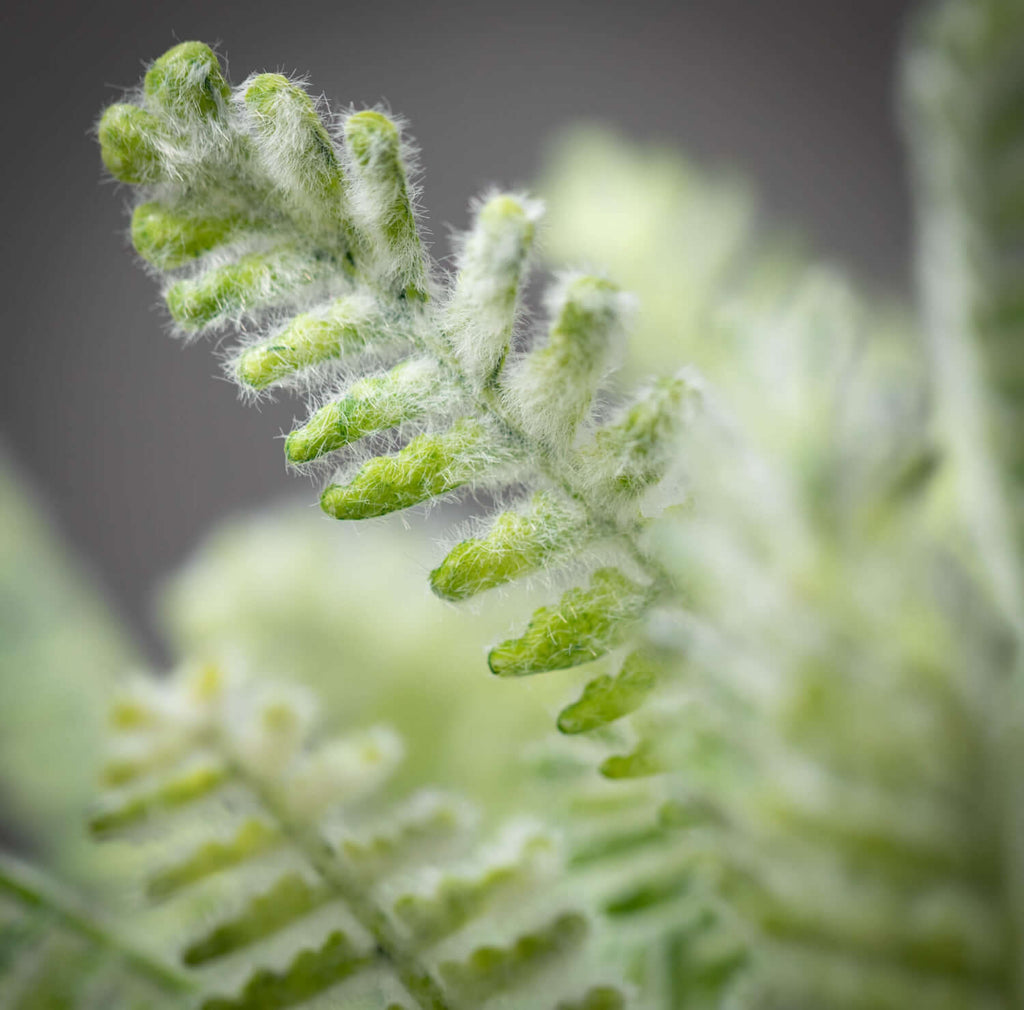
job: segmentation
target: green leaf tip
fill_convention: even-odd
[[[285,440],[285,456],[293,464],[305,463],[350,444],[369,434],[394,428],[425,413],[439,377],[439,370],[435,362],[425,359],[407,359],[385,374],[369,377],[353,384],[346,395],[317,410],[304,425],[292,431]]]
[[[144,77],[144,91],[146,102],[152,109],[180,119],[208,118],[219,114],[230,96],[230,90],[223,76],[218,59],[210,47],[201,42],[189,41],[172,47],[154,62]]]
[[[676,438],[692,410],[698,394],[693,382],[689,377],[678,376],[657,379],[614,421],[596,431],[594,445],[585,453],[593,467],[593,481],[595,489],[634,498],[661,480],[671,458]]]
[[[251,79],[244,93],[244,103],[254,117],[259,146],[271,172],[286,188],[303,193],[317,201],[337,201],[342,185],[342,172],[333,144],[311,98],[302,87],[280,74],[261,74]],[[332,210],[339,211],[341,206],[334,206]]]
[[[400,130],[391,119],[376,110],[364,110],[348,116],[344,129],[346,144],[353,161],[357,200],[364,229],[370,238],[385,248],[375,253],[377,260],[390,260],[387,280],[403,298],[413,302],[422,302],[428,300],[423,252],[418,235],[403,157]]]
[[[516,409],[520,423],[530,435],[550,446],[570,445],[577,428],[590,410],[597,387],[605,373],[614,346],[623,327],[627,298],[616,285],[602,278],[589,275],[568,275],[557,285],[550,298],[552,319],[546,343],[529,353],[510,381],[511,400]]]
[[[431,589],[439,597],[452,601],[460,601],[542,568],[555,554],[574,547],[580,518],[550,495],[539,491],[533,498],[526,512],[506,512],[496,518],[486,536],[466,540],[457,545],[430,575]]]
[[[172,318],[186,331],[194,331],[253,311],[276,301],[297,277],[311,279],[308,269],[299,264],[288,249],[274,252],[245,254],[235,262],[210,270],[196,278],[178,281],[168,289],[165,299]]]
[[[500,192],[488,198],[477,210],[474,223],[460,251],[455,291],[450,308],[452,343],[460,364],[478,384],[490,384],[498,377],[512,340],[520,294],[541,210],[539,202]]]
[[[161,123],[156,116],[132,104],[116,104],[107,108],[102,115],[98,129],[101,157],[105,167],[119,181],[132,184],[148,184],[161,181],[165,175],[159,144],[162,133]]]
[[[498,676],[522,676],[578,666],[598,658],[622,642],[651,599],[651,591],[632,581],[616,568],[604,568],[594,571],[589,588],[574,588],[565,593],[556,606],[539,608],[534,614],[525,633],[521,637],[507,640],[491,649],[488,659],[491,671]]]
[[[489,866],[479,875],[461,876],[455,871],[441,879],[433,893],[403,894],[394,904],[394,913],[420,944],[431,945],[454,933],[479,914],[500,895],[527,889],[535,875],[537,856],[551,853],[553,849],[551,839],[539,834],[523,839],[517,853],[511,859]]]
[[[666,770],[663,761],[649,742],[643,741],[629,754],[610,756],[601,763],[600,772],[604,777],[611,779],[629,779],[642,778],[658,774]]]
[[[456,489],[475,479],[494,456],[485,427],[474,419],[462,419],[445,433],[419,435],[398,453],[374,458],[364,465],[348,484],[330,484],[321,495],[321,508],[337,519],[359,519],[376,517],[413,506]]]
[[[262,390],[304,369],[327,362],[351,351],[361,349],[369,343],[375,334],[378,321],[372,302],[358,296],[338,298],[323,311],[299,314],[274,336],[243,351],[237,360],[235,372],[238,381],[251,389]]]
[[[235,217],[195,217],[174,211],[155,201],[137,205],[132,217],[131,236],[134,249],[148,262],[162,269],[170,270],[178,268],[195,259],[227,240],[240,223]]]
[[[349,148],[358,163],[365,167],[377,164],[385,163],[388,168],[393,168],[399,157],[400,134],[397,125],[385,115],[375,110],[363,110],[350,115],[346,121],[345,133]]]
[[[147,888],[148,896],[153,899],[163,899],[210,876],[247,861],[278,846],[282,840],[279,832],[261,820],[252,819],[243,824],[232,838],[224,840],[217,839],[205,843],[179,862],[168,867],[152,877]]]
[[[659,666],[649,653],[639,649],[628,656],[617,676],[602,675],[587,683],[580,698],[560,712],[557,722],[558,729],[565,734],[583,733],[611,723],[636,710],[654,689],[658,682]]]

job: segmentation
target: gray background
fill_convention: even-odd
[[[3,430],[17,461],[37,484],[69,538],[91,563],[113,601],[144,636],[152,584],[182,560],[216,519],[290,491],[315,501],[309,487],[285,475],[278,435],[297,409],[286,401],[255,412],[238,404],[206,347],[186,347],[166,337],[153,283],[133,263],[125,242],[124,193],[104,183],[90,129],[99,110],[140,77],[144,64],[178,40],[196,38],[221,44],[235,81],[254,69],[308,72],[314,87],[339,105],[386,100],[410,119],[426,165],[424,201],[438,252],[446,253],[447,226],[465,226],[467,199],[490,183],[524,184],[537,174],[547,138],[579,118],[607,120],[631,137],[679,144],[705,164],[738,165],[756,181],[770,213],[808,233],[815,249],[883,289],[897,292],[908,287],[909,214],[893,108],[893,65],[908,4],[897,0],[711,0],[643,4],[522,0],[512,5],[255,1],[234,4],[132,1],[103,4],[11,3],[1,25],[5,46],[3,269]]]

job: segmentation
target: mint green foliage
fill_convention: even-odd
[[[445,881],[435,894],[427,896],[409,895],[399,899],[395,906],[395,915],[420,942],[437,942],[461,928],[498,895],[520,893],[538,877],[537,857],[552,853],[551,840],[541,834],[525,839],[510,861],[498,863],[488,867],[477,877]]]
[[[288,194],[297,211],[306,215],[312,227],[321,230],[342,222],[342,171],[330,140],[312,101],[302,88],[278,74],[262,74],[250,79],[241,97],[253,117],[267,171],[282,190]]]
[[[979,0],[975,4],[947,3],[919,21],[904,71],[905,110],[917,185],[919,280],[935,367],[939,424],[950,461],[952,481],[969,535],[964,550],[983,572],[990,593],[1013,633],[1008,664],[1014,673],[993,690],[987,709],[992,719],[994,786],[1002,803],[1001,831],[1007,858],[1006,888],[1013,940],[1010,952],[1017,1001],[1024,999],[1024,823],[1024,788],[1018,775],[1005,769],[1020,767],[1024,751],[1024,460],[1020,437],[1024,422],[1024,303],[1021,298],[1024,179],[1021,168],[1024,29],[1024,10],[1009,0]]]
[[[718,418],[697,423],[686,445],[694,507],[660,520],[657,555],[687,592],[689,613],[651,626],[665,671],[633,713],[583,732],[608,752],[600,771],[626,789],[648,784],[678,802],[620,841],[650,876],[608,895],[605,908],[625,925],[648,923],[652,939],[642,975],[666,1007],[687,1005],[677,993],[692,985],[673,946],[673,927],[711,908],[733,959],[722,979],[731,1005],[865,1008],[924,1005],[968,1008],[1016,1006],[1012,886],[1021,851],[1003,844],[1010,811],[1000,793],[997,706],[1004,705],[1006,630],[948,549],[962,537],[944,491],[945,467],[935,465],[927,425],[924,360],[912,336],[860,304],[836,280],[808,270],[796,289],[782,286],[773,306],[759,290],[748,308],[739,298],[722,336],[737,349],[726,390],[707,380]],[[604,674],[579,700],[601,699],[616,681]],[[661,974],[658,952],[675,959],[679,976]],[[782,356],[788,361],[785,383],[769,382]],[[596,874],[612,857],[594,855],[586,863]]]
[[[664,573],[646,545],[648,492],[669,501],[676,493],[675,450],[690,407],[692,383],[684,378],[655,382],[625,409],[602,422],[597,399],[619,355],[631,302],[613,282],[600,277],[566,272],[547,298],[550,323],[534,347],[516,332],[541,204],[520,194],[491,192],[474,206],[474,226],[457,244],[456,269],[446,291],[419,238],[410,157],[399,126],[379,110],[354,111],[336,138],[300,85],[276,74],[254,76],[229,94],[208,48],[187,42],[159,59],[150,74],[168,94],[193,96],[157,100],[156,85],[146,87],[138,110],[155,119],[149,132],[139,128],[158,155],[159,172],[126,174],[108,157],[109,167],[123,181],[173,180],[155,187],[142,186],[135,236],[140,253],[168,274],[165,296],[171,316],[185,333],[200,333],[243,321],[248,342],[230,354],[229,370],[247,392],[295,386],[310,394],[310,417],[285,440],[285,457],[294,464],[315,463],[353,446],[359,465],[344,462],[320,496],[322,510],[339,520],[379,517],[467,489],[513,486],[527,492],[527,503],[513,507],[434,568],[431,584],[439,596],[460,600],[583,556],[584,568],[615,567],[640,588],[627,606],[582,614],[574,630],[572,610],[562,609],[558,649],[528,648],[515,663],[532,673],[580,664],[619,644],[647,604],[667,588]],[[390,432],[405,445],[385,456],[360,444],[369,436]]]
[[[157,203],[151,202],[138,205],[133,213],[131,229],[132,242],[137,252],[153,266],[167,270],[179,268],[228,240],[232,233],[241,223],[239,219],[231,217],[216,217],[197,218],[167,210]]]
[[[683,429],[683,423],[696,405],[697,391],[693,382],[682,376],[655,380],[636,402],[626,407],[620,417],[597,432],[593,447],[585,454],[591,468],[588,475],[594,495],[611,498],[617,493],[626,499],[637,497],[662,480],[671,462],[671,448]]]
[[[525,277],[535,234],[536,221],[541,212],[540,204],[506,195],[499,194],[483,200],[479,207],[474,228],[465,238],[450,311],[453,321],[451,336],[459,364],[474,382],[489,385],[495,383],[502,370],[513,336],[521,286]]]
[[[302,951],[284,971],[262,970],[255,974],[237,997],[214,997],[203,1002],[203,1010],[243,1010],[254,1007],[264,1010],[275,1010],[295,1005],[316,997],[373,964],[373,954],[366,950],[358,950],[343,933],[331,933],[320,948]]]
[[[133,105],[119,104],[110,107],[105,111],[98,128],[98,134],[103,162],[110,173],[120,181],[135,184],[145,184],[163,181],[164,169],[160,153],[161,131],[160,119]]]
[[[394,122],[379,112],[367,110],[349,116],[345,124],[345,135],[353,167],[355,208],[370,244],[377,247],[372,254],[379,258],[386,276],[401,298],[420,302],[428,298],[426,272],[410,196],[399,131]]]
[[[540,829],[509,829],[495,846],[481,847],[462,806],[426,793],[403,805],[390,796],[385,784],[401,758],[399,738],[381,727],[335,740],[320,740],[313,727],[314,704],[300,688],[253,682],[208,666],[182,670],[167,681],[141,680],[113,707],[114,759],[122,752],[151,754],[146,771],[106,796],[91,823],[106,836],[141,842],[156,850],[146,891],[152,900],[177,906],[176,918],[187,930],[181,942],[183,965],[205,969],[195,980],[203,1010],[286,1008],[325,998],[346,1005],[466,1010],[485,1006],[492,994],[502,993],[501,1007],[551,1006],[615,981],[597,961],[588,915],[571,893],[554,841]]]
[[[576,666],[598,658],[622,642],[631,626],[642,614],[650,599],[650,592],[615,569],[603,568],[593,572],[590,587],[568,590],[557,606],[541,608],[534,614],[527,629],[521,637],[500,643],[491,650],[488,659],[492,672],[500,676],[521,676]]]
[[[190,967],[199,966],[242,949],[272,935],[311,913],[316,909],[332,900],[331,890],[324,884],[312,884],[299,874],[282,876],[265,894],[255,895],[245,906],[239,915],[220,924],[207,934],[192,943],[183,951],[182,961]]]
[[[166,899],[181,890],[197,883],[208,877],[222,872],[270,851],[282,843],[283,839],[277,830],[263,821],[255,819],[243,823],[236,833],[226,841],[212,841],[204,844],[180,861],[169,865],[152,876],[148,884],[147,893],[153,899]],[[192,799],[198,798],[194,793]],[[96,828],[95,819],[92,826]]]
[[[575,546],[581,517],[561,500],[545,492],[536,492],[525,511],[505,512],[496,518],[485,536],[465,540],[455,547],[430,575],[431,587],[439,597],[458,602],[542,568],[554,558]]]
[[[237,378],[256,391],[264,389],[299,369],[317,365],[348,351],[364,349],[373,338],[374,328],[380,322],[373,303],[358,296],[337,299],[322,311],[300,314],[269,340],[253,345],[239,356],[236,367]]]
[[[563,289],[552,295],[553,320],[546,343],[528,355],[514,377],[512,402],[525,431],[544,445],[555,449],[572,440],[580,423],[589,410],[598,385],[609,365],[609,359],[622,325],[623,299],[615,285],[600,278],[583,276],[568,279]]]
[[[240,313],[248,306],[270,306],[284,297],[296,274],[304,272],[304,266],[293,249],[283,248],[267,253],[248,253],[233,263],[211,269],[198,278],[175,282],[167,291],[166,300],[171,317],[186,330],[198,330],[223,318]],[[301,349],[295,353],[289,345],[287,334],[280,338],[286,349],[286,371],[317,362],[320,358]],[[246,362],[239,362],[240,375],[245,375]],[[287,359],[288,353],[296,354],[295,362]],[[307,280],[313,271],[306,271],[302,279]]]
[[[321,494],[321,509],[338,519],[362,519],[389,514],[443,495],[470,482],[481,467],[491,465],[502,456],[502,448],[479,421],[468,418],[457,421],[452,428],[441,434],[421,434],[397,454],[378,457],[363,465],[351,480],[343,484],[330,484]]]
[[[308,462],[353,443],[369,434],[394,428],[423,415],[431,405],[433,391],[440,377],[436,363],[428,359],[407,359],[385,373],[360,380],[350,388],[345,396],[326,405],[314,413],[304,425],[290,433],[285,443],[285,453],[289,462],[296,464]]]
[[[174,47],[153,63],[144,78],[144,95],[150,107],[181,122],[193,120],[215,120],[222,117],[230,92],[223,78],[217,58],[207,46],[196,42],[185,42]]]
[[[187,805],[216,791],[225,782],[225,772],[219,767],[202,766],[188,769],[182,773],[161,783],[153,790],[133,798],[128,802],[96,815],[90,820],[90,829],[98,836],[117,831],[148,819],[156,814]]]

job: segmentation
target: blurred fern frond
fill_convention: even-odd
[[[145,890],[202,986],[204,1010],[234,1010],[298,1006],[324,998],[355,1006],[440,1010],[489,1006],[621,1008],[624,998],[611,970],[596,963],[592,919],[567,886],[555,840],[535,825],[513,825],[497,840],[481,846],[465,803],[424,792],[400,804],[387,791],[387,780],[402,755],[399,740],[382,727],[332,740],[319,740],[313,733],[315,706],[298,688],[231,679],[214,667],[180,673],[169,682],[143,681],[114,707],[117,746],[105,773],[112,788],[90,823],[100,837],[134,837],[158,850]]]

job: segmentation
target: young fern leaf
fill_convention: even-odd
[[[203,970],[203,1010],[260,1010],[298,1006],[324,994],[365,1005],[412,1010],[474,1010],[501,996],[501,1007],[533,1007],[600,998],[617,1007],[625,1003],[593,956],[593,922],[560,879],[558,849],[547,834],[535,828],[510,828],[494,847],[481,847],[458,804],[424,794],[402,809],[380,794],[400,757],[400,744],[382,728],[323,743],[312,734],[310,701],[301,692],[229,678],[213,667],[181,672],[166,683],[144,682],[113,710],[117,750],[153,756],[136,776],[119,773],[120,788],[108,795],[91,822],[102,837],[157,837],[164,856],[145,888],[150,900],[174,907],[187,932],[180,954],[185,967]],[[215,920],[195,908],[225,906]]]
[[[257,75],[231,91],[210,49],[184,42],[154,62],[135,103],[114,105],[101,117],[99,136],[104,163],[115,178],[140,188],[133,236],[138,252],[166,276],[165,299],[177,327],[191,335],[242,322],[253,338],[228,355],[228,368],[242,389],[253,393],[295,386],[310,393],[310,416],[284,442],[287,461],[302,466],[331,456],[376,433],[398,431],[405,447],[339,469],[320,496],[324,512],[342,520],[381,516],[476,486],[511,484],[531,492],[524,504],[496,516],[488,530],[457,545],[430,576],[433,590],[445,599],[460,600],[578,558],[581,552],[601,563],[588,588],[570,589],[561,602],[536,616],[529,630],[492,651],[491,668],[503,675],[541,672],[586,663],[624,642],[650,605],[672,594],[664,571],[645,543],[644,494],[664,479],[693,400],[694,381],[684,375],[658,381],[608,420],[598,420],[596,397],[611,370],[629,313],[629,300],[607,279],[568,272],[548,295],[548,332],[531,343],[517,336],[517,324],[541,206],[523,195],[495,192],[475,204],[473,228],[458,243],[457,270],[444,288],[419,239],[410,159],[398,125],[376,109],[352,113],[334,130],[298,84],[277,75]],[[556,624],[557,646],[543,643]]]
[[[192,985],[185,975],[133,945],[92,910],[38,870],[9,855],[0,852],[0,1003],[11,1010],[48,1010],[57,1006],[70,1010],[115,1004],[156,1010],[186,1007]]]

